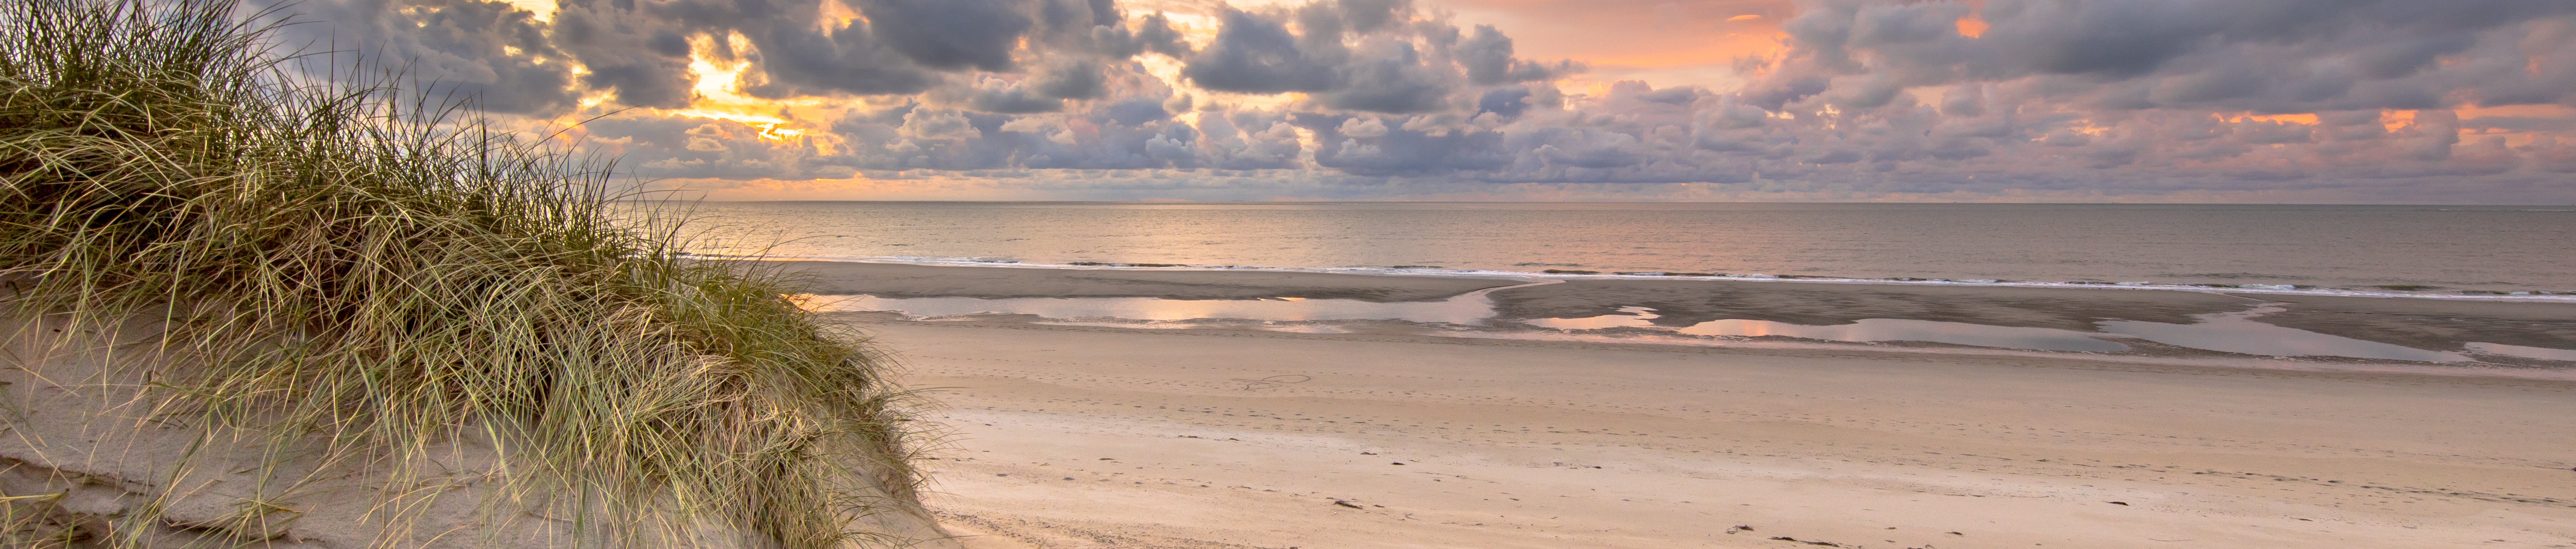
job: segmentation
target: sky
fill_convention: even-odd
[[[1662,200],[2576,204],[2576,2],[2554,0],[998,0],[273,0],[294,15],[282,32],[288,46],[401,61],[406,78],[436,97],[466,98],[498,123],[617,161],[617,172],[650,187],[716,200]]]

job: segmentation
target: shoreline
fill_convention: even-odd
[[[1671,272],[1518,271],[1392,267],[1289,267],[1086,262],[1059,264],[965,258],[870,257],[862,258],[810,257],[746,257],[711,255],[690,255],[705,260],[797,265],[861,264],[1125,272],[1192,272],[1303,273],[1366,276],[1533,280],[1644,280],[1948,287],[2039,288],[2094,290],[2164,291],[2230,294],[2554,303],[2576,303],[2576,290],[2543,290],[2526,293],[2467,291],[2458,294],[2315,287],[2285,288],[2275,285],[2166,284],[2094,281],[2047,282],[1986,279],[1855,278],[1813,275]]]
[[[1013,330],[1150,335],[1165,334],[1252,338],[1290,338],[1327,342],[1443,344],[1614,352],[1659,352],[1736,356],[1750,359],[1773,358],[1861,357],[1873,360],[1983,361],[2015,367],[2067,368],[2148,373],[2188,373],[2225,374],[2248,371],[2291,376],[2314,375],[2330,379],[2370,379],[2397,383],[2421,377],[2448,380],[2499,380],[2503,383],[2564,383],[2576,390],[2576,369],[2536,368],[2493,368],[2344,360],[2321,357],[2192,357],[2105,353],[2072,353],[1925,343],[1878,345],[1767,339],[1723,344],[1644,337],[1600,337],[1570,334],[1550,338],[1546,333],[1506,335],[1448,333],[1397,329],[1338,332],[1291,331],[1231,326],[1145,326],[1074,322],[1046,322],[1001,316],[960,319],[920,320],[883,312],[824,312],[834,322],[869,326],[888,325],[987,330]]]
[[[763,266],[795,270],[812,284],[811,308],[836,311],[888,310],[909,319],[971,320],[1164,328],[1219,328],[1301,332],[1403,333],[1513,339],[1576,339],[1620,343],[1672,343],[1720,346],[1860,346],[1934,353],[1973,349],[2076,357],[2097,355],[2269,365],[2448,370],[2467,375],[2576,376],[2576,303],[2522,300],[2403,299],[2152,289],[2100,293],[2086,288],[1941,285],[1776,284],[1771,281],[1417,276],[1260,270],[1130,269],[1068,269],[841,262],[775,262]]]

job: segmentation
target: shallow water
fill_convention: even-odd
[[[1531,325],[1562,330],[1589,330],[1628,327],[1653,327],[1652,320],[1660,317],[1652,307],[1619,307],[1622,314],[1616,314],[1577,318],[1545,318],[1525,320],[1523,322]]]
[[[2100,324],[2103,331],[2182,347],[2261,356],[2328,356],[2434,362],[2459,362],[2470,360],[2460,353],[2427,350],[2325,334],[2257,322],[2252,318],[2284,310],[2275,306],[2265,306],[2245,311],[2198,315],[2199,323],[2177,324],[2137,321],[2107,321]]]
[[[2254,318],[2283,310],[2276,306],[2198,316],[2198,323],[2182,324],[2135,321],[2104,321],[2097,332],[1874,317],[1840,325],[1809,325],[1745,319],[1721,319],[1678,328],[1656,326],[1657,312],[1651,307],[1629,306],[1614,314],[1589,317],[1525,319],[1517,323],[1577,335],[1615,328],[1641,329],[1704,337],[1784,337],[1852,343],[1910,341],[2008,349],[2113,353],[2132,350],[2119,340],[2131,338],[2193,349],[2261,356],[2312,356],[2451,363],[2474,361],[2473,354],[2576,362],[2576,351],[2485,343],[2467,343],[2467,352],[2435,351],[2343,337],[2262,323]],[[1101,298],[1017,298],[995,299],[954,297],[888,298],[869,295],[804,297],[808,307],[824,311],[886,311],[917,319],[939,320],[978,315],[1032,315],[1051,322],[1124,326],[1205,321],[1243,321],[1278,323],[1260,329],[1321,333],[1343,332],[1333,321],[1394,321],[1492,331],[1496,312],[1488,293],[1516,286],[1480,290],[1438,301],[1381,303],[1346,299],[1273,298],[1253,300],[1200,300],[1135,297]]]

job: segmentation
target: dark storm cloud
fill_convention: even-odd
[[[1285,23],[1227,7],[1221,13],[1222,28],[1212,42],[1190,57],[1183,74],[1197,85],[1210,90],[1253,93],[1314,92],[1333,88],[1335,84],[1334,63],[1342,55],[1336,43],[1332,49],[1311,54],[1300,47],[1298,37],[1288,30]]]
[[[857,6],[874,21],[882,22],[871,26],[893,50],[901,52],[922,66],[945,70],[972,68],[990,71],[1002,71],[1012,68],[1012,52],[1020,35],[1032,26],[1033,20],[1024,13],[1024,3],[1014,0],[861,0]]]
[[[940,82],[937,75],[909,61],[906,52],[877,40],[871,29],[882,25],[860,25],[854,21],[822,33],[810,25],[764,24],[754,33],[746,33],[755,49],[754,57],[765,81],[745,88],[746,93],[775,98],[841,93],[866,95],[919,93]]]
[[[551,27],[555,44],[578,60],[589,72],[580,81],[591,89],[614,92],[617,102],[632,106],[668,108],[686,107],[690,99],[689,42],[680,29],[634,11],[632,0],[559,0]]]
[[[516,114],[556,112],[572,105],[571,76],[565,55],[556,49],[532,14],[499,2],[467,1],[438,2],[413,11],[414,5],[383,0],[353,0],[344,2],[316,1],[293,4],[298,20],[317,24],[286,25],[286,41],[314,52],[334,50],[351,53],[421,85],[421,90],[437,100],[465,100],[484,110]],[[333,63],[345,60],[343,55],[314,57],[316,63]],[[343,67],[314,67],[326,71]]]

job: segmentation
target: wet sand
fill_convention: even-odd
[[[908,322],[881,315],[840,314],[900,353],[907,385],[933,389],[929,418],[950,426],[928,502],[971,547],[1823,547],[2138,547],[2576,547],[2576,423],[2576,383],[2525,379],[2145,365],[2081,359],[1845,350],[1778,350],[1369,335],[1049,326],[1004,322]]]
[[[2559,349],[2576,349],[2576,304],[2462,300],[2386,299],[2322,296],[2266,295],[2261,298],[2285,304],[2285,311],[2260,317],[2260,322],[2336,335],[2435,350],[2454,350],[2464,340]]]
[[[2231,295],[2187,291],[1871,284],[1771,281],[1675,280],[1575,280],[1564,283],[1494,293],[1499,313],[1506,318],[1569,318],[1611,314],[1624,305],[1652,307],[1661,315],[1654,323],[1666,326],[1685,326],[1718,319],[1750,319],[1810,325],[1833,325],[1874,318],[1960,322],[2004,326],[2091,330],[2095,321],[2107,319],[2186,323],[2195,315],[2243,310],[2261,301]]]
[[[2098,322],[2122,320],[2188,324],[2198,315],[2237,312],[2269,305],[2284,309],[2255,321],[2338,336],[2437,351],[2457,351],[2472,341],[2558,349],[2576,349],[2576,303],[2520,302],[2486,300],[2352,297],[2115,288],[2055,288],[1707,280],[1572,279],[1561,283],[1502,289],[1489,294],[1497,312],[1487,325],[1524,330],[1523,319],[1591,317],[1618,313],[1621,307],[1652,307],[1655,326],[1680,327],[1718,319],[1746,319],[1810,325],[1836,325],[1877,318],[2092,331]],[[1198,300],[1279,298],[1348,299],[1375,302],[1430,301],[1477,290],[1525,284],[1525,279],[1403,276],[1245,270],[1142,270],[975,267],[809,261],[768,263],[803,272],[819,294],[867,294],[891,298],[928,297],[1017,298],[1143,297]],[[2155,349],[2151,352],[2183,356],[2208,356],[2183,349]]]
[[[1679,327],[1717,319],[1751,319],[1810,325],[1845,324],[1864,319],[1881,318],[2094,331],[2097,322],[2121,320],[2189,324],[2197,316],[2275,306],[2283,310],[2255,318],[2257,322],[2350,338],[2437,351],[2459,351],[2469,341],[2576,350],[2576,303],[2459,299],[2393,298],[2109,288],[2046,288],[1685,280],[1575,280],[1567,283],[1511,289],[1492,293],[1502,319],[1575,318],[1612,314],[1626,306],[1653,307],[1660,316],[1655,325]]]

